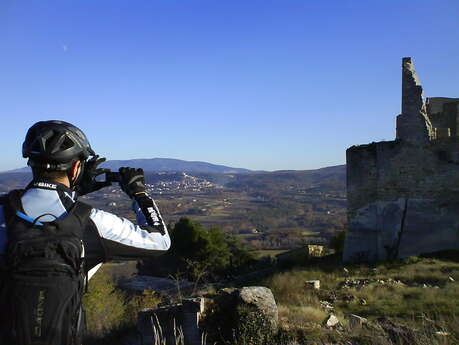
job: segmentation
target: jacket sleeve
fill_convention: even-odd
[[[166,252],[170,247],[171,241],[166,227],[157,207],[155,207],[156,221],[154,226],[147,223],[146,217],[136,201],[133,201],[133,207],[137,220],[137,225],[126,219],[115,215],[111,213],[96,209],[91,210],[90,217],[96,228],[105,252],[106,259],[131,259],[157,255]]]

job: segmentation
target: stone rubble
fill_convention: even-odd
[[[369,321],[367,319],[354,314],[349,314],[344,317],[348,320],[350,328],[352,329],[356,328],[360,328]]]
[[[330,302],[326,301],[320,301],[320,303],[321,307],[327,311],[333,311],[334,309],[333,305]]]
[[[340,321],[339,320],[334,314],[330,314],[324,321],[324,326],[326,326],[328,328],[332,328],[336,327],[340,325]]]
[[[355,289],[359,290],[371,284],[376,284],[384,286],[412,287],[433,288],[441,288],[437,285],[432,285],[428,283],[418,283],[414,282],[410,283],[395,279],[391,278],[386,279],[346,279],[338,284],[338,289]],[[450,276],[450,281],[454,281]]]

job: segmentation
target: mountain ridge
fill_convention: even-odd
[[[276,170],[272,171],[253,170],[242,168],[238,168],[215,164],[202,161],[191,161],[169,158],[140,158],[142,159],[119,160],[110,160],[103,163],[101,167],[116,171],[121,167],[126,166],[137,168],[141,168],[147,172],[174,171],[178,172],[201,173],[237,173],[280,173],[303,172],[308,172],[319,171],[323,172],[327,171],[334,172],[343,169],[346,164],[319,168],[315,169],[303,169],[299,170],[289,169]],[[30,167],[21,168],[3,171],[0,171],[0,174],[7,173],[24,173],[31,172]]]
[[[180,171],[194,173],[200,172],[201,173],[244,173],[251,172],[252,170],[241,168],[237,168],[200,161],[191,161],[169,158],[147,158],[143,159],[117,160],[109,160],[100,165],[103,168],[107,168],[116,172],[120,167],[127,166],[135,168],[141,168],[145,171]],[[30,172],[29,166],[17,169],[2,171],[0,173],[11,173]]]

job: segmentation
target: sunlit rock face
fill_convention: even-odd
[[[450,249],[459,249],[459,99],[437,97],[424,100],[422,89],[410,58],[404,58],[402,68],[402,114],[397,117],[396,140],[349,147],[346,152],[347,164],[348,229],[343,256],[344,261],[373,261],[397,258]]]

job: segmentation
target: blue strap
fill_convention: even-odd
[[[19,217],[33,224],[34,222],[34,219],[25,214],[18,211],[17,210],[16,215]],[[43,226],[43,223],[42,223],[38,221],[36,223],[35,221],[35,225]]]

